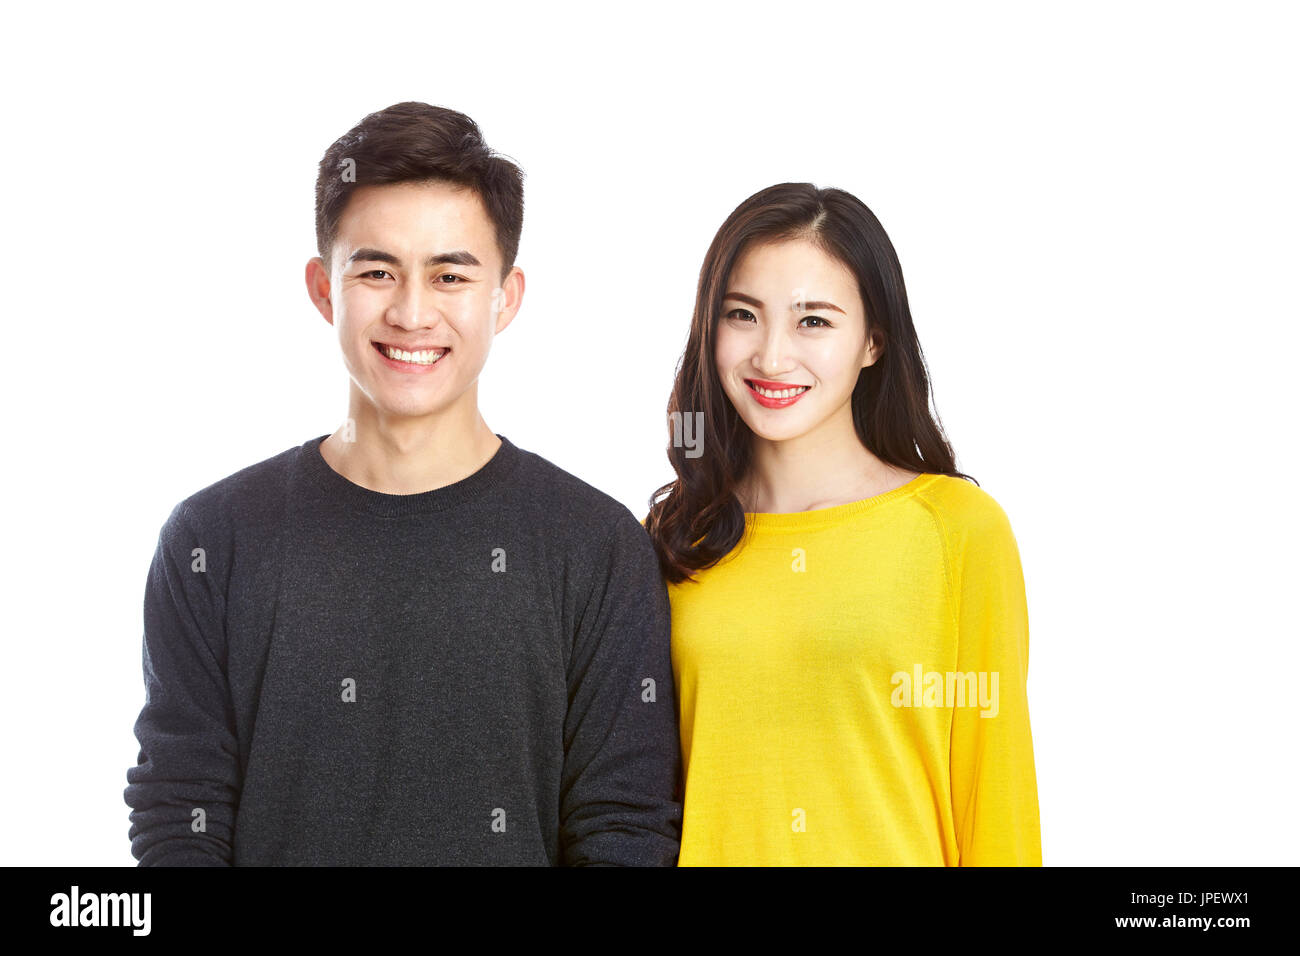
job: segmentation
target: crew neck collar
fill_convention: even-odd
[[[310,439],[302,445],[300,458],[306,471],[317,488],[333,498],[343,501],[347,508],[364,510],[382,516],[402,517],[439,512],[469,504],[498,489],[519,463],[521,451],[503,435],[496,433],[502,444],[490,459],[475,472],[453,483],[424,492],[401,495],[387,494],[362,487],[335,471],[323,457],[320,447],[329,434]]]
[[[777,531],[796,530],[801,531],[832,524],[874,509],[887,502],[910,496],[943,476],[935,473],[922,473],[910,481],[890,491],[864,499],[835,506],[799,512],[773,513],[763,512],[745,512],[746,526],[756,531]]]

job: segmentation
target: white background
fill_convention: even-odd
[[[1296,488],[1297,36],[1291,8],[1280,4],[792,4],[301,4],[61,8],[57,18],[7,9],[3,45],[5,441],[3,863],[130,865],[125,771],[137,761],[143,585],[160,526],[176,501],[234,471],[336,428],[346,413],[347,380],[336,338],[306,296],[302,274],[314,250],[313,187],[321,153],[365,114],[409,98],[460,109],[525,170],[524,307],[496,342],[479,387],[488,425],[615,496],[642,517],[653,489],[669,479],[664,411],[705,248],[728,212],[760,187],[795,179],[855,192],[880,218],[898,250],[943,423],[964,469],[1005,507],[1022,550],[1030,612],[1030,697],[1046,864],[1293,864],[1296,858]]]

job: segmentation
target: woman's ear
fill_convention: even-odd
[[[885,346],[884,333],[878,329],[871,329],[868,334],[868,341],[864,347],[862,367],[866,368],[876,363],[883,354]]]

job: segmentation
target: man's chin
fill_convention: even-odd
[[[352,386],[354,393],[380,416],[388,418],[425,418],[440,415],[452,409],[464,394],[464,389],[456,390],[456,383],[451,382],[427,383],[414,382],[407,384],[393,382],[394,375],[370,375],[362,380],[353,379]]]

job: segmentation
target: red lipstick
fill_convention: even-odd
[[[811,386],[804,386],[794,383],[773,382],[768,380],[754,379],[745,379],[746,384],[755,401],[766,408],[776,409],[789,407],[799,400]],[[757,391],[755,386],[771,391],[779,391],[800,388],[804,390],[787,397],[775,397],[764,395]]]

